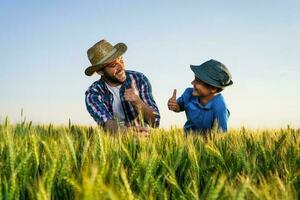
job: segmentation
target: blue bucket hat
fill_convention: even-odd
[[[233,82],[231,79],[232,77],[227,67],[223,64],[222,63],[212,59],[208,61],[207,61],[200,65],[190,65],[191,69],[194,73],[197,78],[206,83],[212,86],[223,89],[224,87],[229,86],[233,84]]]

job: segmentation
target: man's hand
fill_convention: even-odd
[[[137,106],[142,103],[142,101],[139,96],[139,92],[136,86],[136,83],[134,79],[133,79],[131,84],[131,88],[130,89],[126,89],[125,92],[124,96],[125,100],[131,103],[135,106]]]
[[[168,106],[169,110],[176,112],[180,112],[180,107],[176,100],[176,91],[177,93],[176,89],[174,89],[172,97],[168,100]]]
[[[116,135],[120,129],[119,125],[118,124],[115,120],[107,120],[104,125],[104,130],[108,132],[112,135]]]
[[[136,136],[143,137],[148,137],[150,133],[150,129],[149,128],[140,126],[141,125],[132,126],[126,127],[128,126],[121,126],[114,120],[109,120],[105,123],[104,130],[105,130],[111,134],[111,135],[115,136],[119,133],[123,134],[127,134],[127,132],[133,131],[133,132]]]
[[[135,126],[133,127],[132,127],[135,132],[136,132],[136,136],[143,137],[148,137],[150,133],[150,129],[146,127],[139,126]]]
[[[131,88],[130,89],[126,89],[125,92],[124,96],[125,100],[131,103],[139,114],[140,112],[143,118],[139,120],[143,120],[148,124],[153,127],[155,124],[155,120],[156,114],[152,108],[139,97],[139,92],[137,88],[135,80],[132,78]]]

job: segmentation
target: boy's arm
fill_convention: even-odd
[[[223,132],[227,132],[228,128],[228,127],[227,123],[228,125],[229,112],[227,108],[226,107],[222,108],[218,108],[216,111],[215,116],[215,123],[217,123],[218,130]]]
[[[169,110],[176,112],[180,112],[181,110],[180,106],[177,101],[176,98],[176,91],[177,93],[176,89],[174,89],[172,97],[168,100],[168,106]]]

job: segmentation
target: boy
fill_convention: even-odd
[[[185,111],[187,120],[184,126],[184,132],[195,132],[206,133],[211,131],[213,127],[217,127],[219,131],[227,132],[227,126],[228,118],[230,114],[221,92],[224,88],[233,84],[231,79],[231,75],[229,71],[225,65],[215,60],[210,60],[198,66],[194,64],[190,66],[195,75],[194,79],[191,83],[193,86],[193,88],[187,88],[184,92],[181,97],[176,100],[176,90],[174,90],[173,95],[168,101],[168,107],[170,111],[178,112]]]

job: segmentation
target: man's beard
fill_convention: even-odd
[[[107,81],[114,84],[123,84],[124,83],[126,79],[123,81],[121,81],[114,76],[111,76],[105,73],[104,72],[104,77],[106,80]]]

